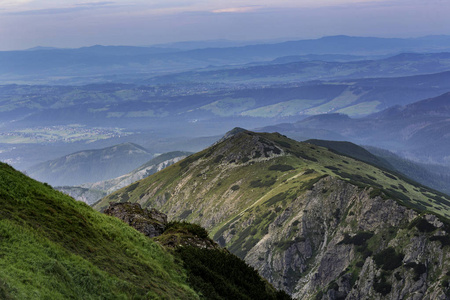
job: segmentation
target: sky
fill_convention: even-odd
[[[450,34],[450,0],[369,0],[261,0],[257,1],[241,0],[123,0],[104,1],[46,0],[0,0],[0,51],[32,48],[36,46],[71,48],[95,45],[131,45],[144,46],[169,42],[225,39],[238,41],[307,39],[333,35],[371,36],[382,37],[416,37],[430,35]]]

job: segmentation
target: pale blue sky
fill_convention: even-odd
[[[98,1],[52,0],[0,0],[0,50],[23,49],[36,46],[77,47],[99,44],[108,45],[144,45],[180,41],[221,39],[242,40],[294,39],[318,38],[322,36],[342,34],[360,36],[401,37],[413,37],[437,34],[450,34],[450,0],[395,0],[391,1],[377,0],[261,0],[257,1],[235,0],[129,0]]]

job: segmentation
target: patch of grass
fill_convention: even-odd
[[[384,175],[389,178],[393,180],[398,180],[397,177],[394,176],[386,172],[383,172]]]

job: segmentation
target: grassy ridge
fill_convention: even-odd
[[[396,200],[403,205],[422,211],[429,211],[450,219],[450,200],[447,196],[403,178],[394,173],[343,155],[320,146],[293,141],[279,134],[264,134],[244,132],[189,157],[179,163],[104,198],[95,207],[101,210],[111,201],[127,201],[138,202],[145,206],[155,206],[168,213],[171,218],[198,222],[210,231],[215,240],[230,248],[231,252],[243,258],[253,246],[267,234],[270,226],[281,212],[285,211],[293,200],[307,193],[319,179],[329,176],[336,177],[352,183],[361,189],[370,190],[373,197],[378,195]],[[232,234],[227,241],[220,239],[224,231]],[[252,226],[234,227],[238,224],[252,223]],[[281,249],[288,246],[280,243]],[[324,195],[329,191],[323,190]]]
[[[5,164],[0,164],[0,295],[7,299],[138,299],[143,298],[190,299],[199,298],[187,285],[185,271],[175,263],[173,256],[169,254],[160,246],[117,219],[100,214],[88,206],[27,177]]]

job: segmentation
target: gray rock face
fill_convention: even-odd
[[[450,250],[445,241],[449,240],[448,225],[444,225],[435,215],[418,213],[399,204],[394,200],[378,197],[370,198],[370,190],[359,188],[343,181],[329,177],[317,182],[313,189],[303,196],[293,201],[290,207],[280,214],[269,227],[268,233],[246,254],[245,260],[278,288],[286,290],[296,299],[397,299],[450,299],[449,279],[450,275]],[[396,259],[395,263],[385,263],[392,257]],[[365,233],[368,239],[360,239]],[[392,249],[392,253],[385,250]]]
[[[155,209],[142,209],[138,203],[111,203],[109,207],[104,211],[104,213],[111,216],[115,216],[144,234],[150,238],[158,236],[162,234],[167,224],[167,215],[158,211]]]

